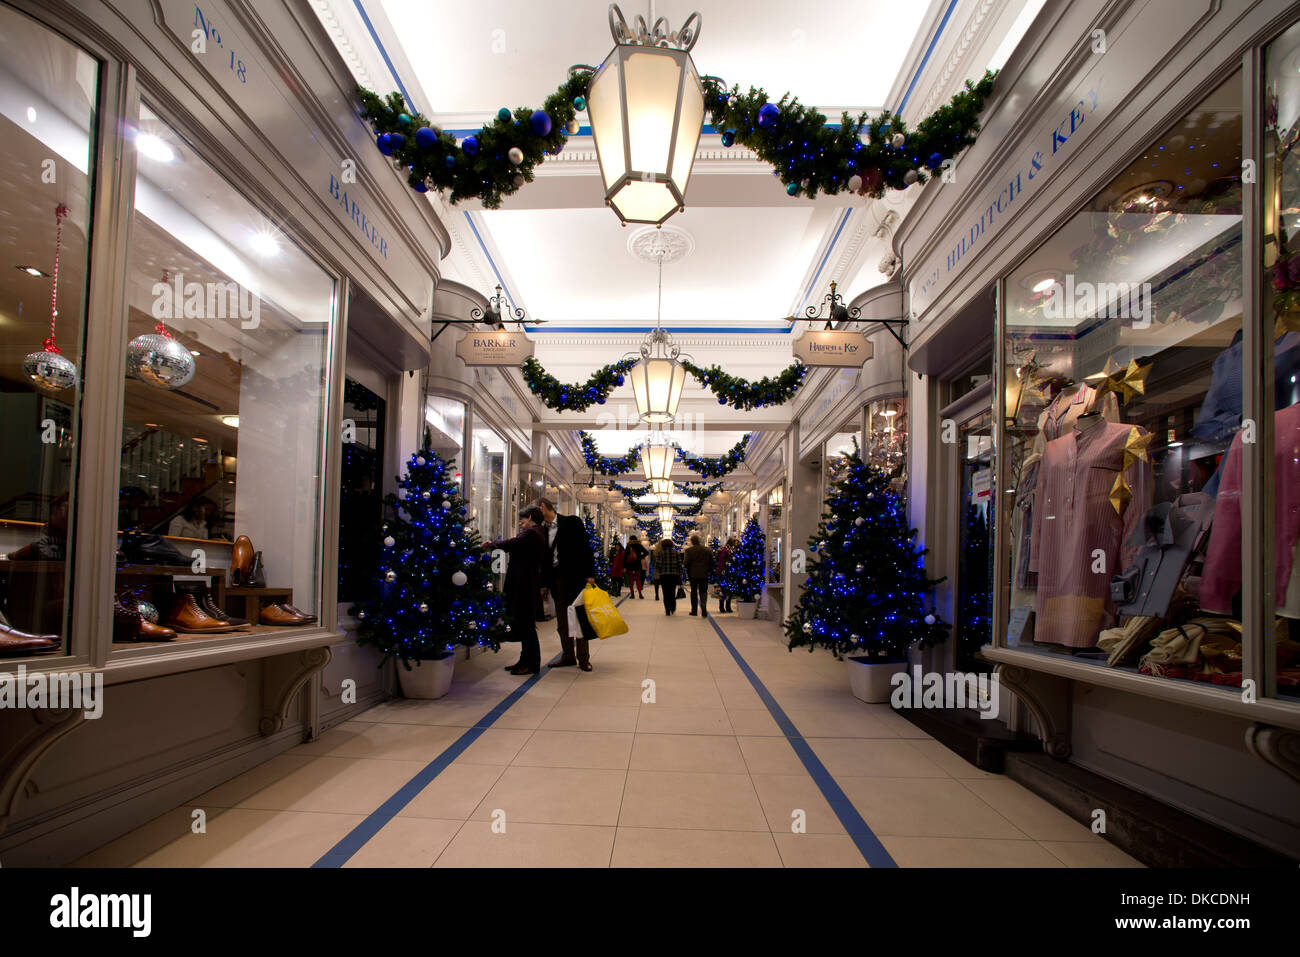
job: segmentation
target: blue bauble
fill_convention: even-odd
[[[455,157],[452,155],[446,155],[444,162],[446,167],[450,169],[455,166]]]
[[[529,121],[532,132],[539,137],[544,137],[550,134],[552,127],[552,121],[549,115],[545,111],[537,110],[532,113]]]
[[[502,122],[510,122],[512,116],[511,111],[507,108],[504,107],[498,110],[497,117]]]
[[[418,183],[413,187],[416,192],[422,193],[426,193],[428,189],[423,182]]]
[[[473,135],[465,137],[461,145],[462,149],[467,156],[472,156],[476,155],[479,149],[479,144],[477,138]]]
[[[720,404],[726,405],[726,398],[724,397],[719,397],[717,401]]]
[[[773,104],[769,103],[762,106],[758,112],[758,123],[760,127],[768,128],[774,125],[779,115],[779,108]]]
[[[929,157],[928,165],[931,170],[936,170],[941,167],[944,159],[942,155],[936,152]]]
[[[420,127],[415,134],[415,141],[418,148],[424,150],[432,148],[437,143],[437,137],[429,127]]]
[[[390,156],[392,152],[390,133],[381,133],[376,138],[377,147],[382,154],[386,156]]]
[[[624,383],[624,376],[622,375],[617,376],[615,381],[617,386],[622,386]]]
[[[389,134],[389,142],[393,151],[400,151],[405,145],[405,138],[402,134],[394,132],[394,133]]]
[[[721,135],[721,141],[723,146],[728,148],[734,146],[736,135],[734,130],[725,130]]]

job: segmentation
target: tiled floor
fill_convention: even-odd
[[[728,650],[708,623],[679,610],[671,619],[649,598],[621,605],[632,632],[593,646],[593,673],[567,668],[547,673],[351,857],[346,866],[611,866],[864,867],[864,857]],[[777,623],[722,616],[717,620],[892,858],[901,866],[1139,866],[1136,862],[1010,779],[977,770],[883,705],[866,705],[851,697],[843,665],[826,654],[786,653]],[[522,683],[501,669],[517,648],[458,663],[453,691],[438,702],[393,700],[195,799],[85,857],[80,864],[104,866],[308,866],[316,861]],[[544,660],[559,650],[552,622],[542,627]],[[206,832],[192,833],[193,810],[206,812]]]

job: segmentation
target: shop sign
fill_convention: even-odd
[[[461,338],[456,347],[456,354],[469,366],[517,366],[534,354],[534,343],[521,332],[500,329],[487,331],[471,331]]]
[[[1100,92],[1101,77],[1087,80],[1069,103],[1068,108],[1054,117],[1050,126],[1042,128],[1031,140],[1034,148],[1023,157],[1018,166],[1012,166],[999,184],[997,192],[987,197],[988,203],[977,208],[978,218],[973,218],[948,235],[933,255],[933,261],[909,283],[910,317],[916,320],[922,316],[966,256],[1000,230],[1011,212],[1023,206],[1027,197],[1049,177],[1068,145],[1072,145],[1098,123],[1094,115],[1101,106]]]
[[[988,468],[982,468],[973,473],[971,479],[971,499],[976,500],[988,499],[991,493],[992,479],[992,470]]]
[[[793,342],[793,355],[809,366],[838,367],[858,367],[873,357],[873,344],[858,331],[809,330]]]

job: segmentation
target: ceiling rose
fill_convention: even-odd
[[[637,230],[630,235],[627,242],[627,249],[634,258],[652,265],[659,265],[662,253],[662,263],[668,264],[680,261],[694,250],[695,242],[692,235],[684,229],[674,226],[666,225],[661,227],[649,226]]]

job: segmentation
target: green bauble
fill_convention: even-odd
[[[582,111],[587,108],[587,104],[585,98],[581,96],[574,97],[573,104],[575,110]]]
[[[798,192],[799,188],[798,184],[794,183],[787,184],[786,190],[787,194],[791,196],[795,196]]]

